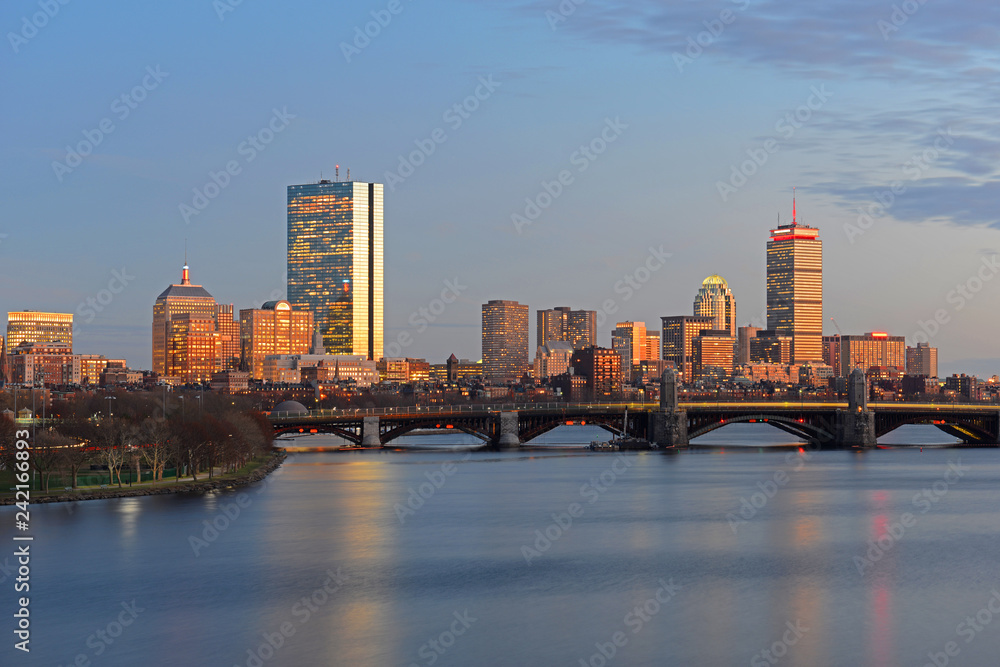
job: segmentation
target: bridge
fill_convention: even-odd
[[[643,439],[662,447],[681,448],[689,446],[690,440],[732,423],[766,423],[822,448],[875,447],[876,439],[905,424],[931,424],[968,445],[996,445],[1000,440],[1000,406],[919,403],[867,403],[867,389],[863,373],[858,371],[850,378],[847,402],[677,402],[677,377],[668,370],[662,379],[660,403],[545,403],[492,406],[431,406],[345,411],[314,411],[308,414],[274,413],[269,417],[276,434],[335,434],[359,446],[387,446],[395,439],[412,431],[437,430],[468,433],[481,439],[487,446],[510,449],[563,425],[595,425],[613,433]]]

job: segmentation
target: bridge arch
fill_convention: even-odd
[[[688,435],[689,439],[693,439],[728,425],[736,423],[763,423],[773,426],[794,436],[809,442],[828,442],[834,440],[834,435],[825,429],[809,423],[804,420],[785,416],[769,414],[748,414],[730,417],[705,425],[695,430],[690,431]]]
[[[355,444],[360,444],[362,438],[360,426],[340,425],[328,423],[316,423],[318,424],[276,426],[273,431],[275,437],[282,435],[302,436],[322,434],[335,435]]]

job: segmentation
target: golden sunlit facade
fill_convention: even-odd
[[[499,300],[492,300],[482,305],[482,349],[483,371],[487,379],[503,382],[518,380],[528,369],[529,364],[528,343],[528,323],[529,313],[528,306],[515,301]]]
[[[31,311],[8,312],[6,343],[7,349],[12,350],[23,342],[35,343],[48,342],[58,342],[67,343],[72,348],[73,315],[68,313],[55,313]]]
[[[622,359],[621,369],[624,380],[629,381],[633,378],[633,374],[637,371],[641,361],[659,358],[659,332],[648,332],[644,322],[625,321],[616,323],[616,328],[612,330],[612,349],[619,353]]]
[[[705,316],[714,318],[713,329],[729,331],[731,337],[735,339],[737,335],[735,298],[727,283],[721,276],[713,275],[705,279],[695,298],[693,306],[693,314],[697,316]]]
[[[287,186],[287,243],[288,299],[295,309],[310,310],[321,333],[326,351],[331,354],[365,355],[367,359],[378,360],[383,354],[384,309],[383,184],[374,183],[321,181],[313,184]]]
[[[859,368],[867,373],[873,367],[892,367],[904,372],[906,365],[906,345],[904,336],[891,336],[886,332],[872,332],[862,335],[845,335],[840,337],[840,365],[839,372],[841,376],[848,377],[853,369]]]
[[[732,375],[734,358],[735,340],[727,330],[709,330],[692,339],[692,375],[695,380],[726,380]]]
[[[219,371],[239,369],[241,355],[240,322],[234,319],[234,306],[230,304],[216,304],[216,326],[220,336],[220,350]]]
[[[553,309],[537,311],[537,321],[536,346],[543,346],[552,341],[569,341],[576,350],[596,345],[596,311],[572,310],[568,307],[558,307]]]
[[[792,360],[795,364],[823,362],[822,242],[818,237],[818,229],[798,224],[793,218],[792,223],[772,230],[767,246],[767,329],[792,338]]]
[[[241,363],[244,369],[249,372],[251,378],[261,380],[265,377],[264,360],[267,355],[296,355],[309,353],[312,339],[313,325],[313,313],[306,310],[294,310],[288,300],[266,302],[260,309],[244,309],[240,311],[240,333]]]
[[[693,378],[693,340],[705,330],[711,330],[714,325],[714,318],[706,316],[670,316],[661,318],[662,328],[661,336],[662,344],[662,361],[671,362],[683,381],[690,382]]]
[[[176,317],[189,314],[197,318],[210,319],[216,323],[217,307],[215,299],[200,285],[191,284],[189,268],[186,264],[183,268],[181,283],[172,285],[159,295],[153,306],[152,343],[152,351],[153,371],[161,376],[175,376],[168,371],[170,351],[168,344],[168,331],[170,321]],[[199,362],[194,365],[199,367],[205,366],[204,362]],[[215,365],[218,353],[212,359],[212,365]]]
[[[174,316],[168,321],[166,334],[167,346],[166,376],[180,378],[185,382],[210,382],[214,373],[219,370],[219,363],[221,356],[221,337],[216,328],[215,315],[208,317],[190,313]]]

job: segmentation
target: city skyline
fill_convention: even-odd
[[[243,4],[221,18],[208,6],[145,7],[139,21],[103,7],[64,10],[26,44],[7,48],[9,86],[27,92],[7,110],[19,132],[9,135],[1,189],[11,222],[0,226],[0,274],[11,288],[0,308],[74,313],[81,352],[118,354],[148,368],[146,304],[174,275],[188,237],[191,264],[220,301],[253,308],[285,294],[285,185],[344,175],[386,183],[387,215],[399,221],[386,242],[386,341],[405,333],[413,340],[405,355],[475,357],[480,303],[507,297],[538,308],[565,302],[595,310],[611,298],[618,308],[599,329],[599,345],[610,345],[610,323],[686,312],[697,277],[724,274],[740,303],[740,325],[765,311],[758,240],[779,213],[785,221],[793,183],[807,223],[824,229],[827,281],[825,310],[847,332],[886,330],[914,339],[941,309],[949,319],[931,341],[942,351],[942,372],[990,373],[1000,366],[989,328],[1000,302],[996,281],[964,289],[1000,246],[995,227],[991,70],[975,66],[991,40],[964,33],[968,13],[925,5],[902,26],[892,25],[889,8],[854,2],[841,13],[823,8],[818,40],[798,29],[815,10],[785,2],[747,6],[719,38],[696,40],[721,11],[743,3],[609,4],[596,0],[551,23],[546,3],[449,3],[464,30],[454,32],[433,13],[408,7],[381,36],[348,60],[341,48],[380,6],[308,7],[315,19],[305,26],[273,8]],[[409,320],[455,279],[467,289],[424,329]],[[637,290],[624,282],[651,258],[650,247],[670,256]],[[230,53],[262,30],[274,35],[274,47],[233,60]],[[8,3],[0,11],[0,22],[14,32],[35,4]],[[929,31],[951,57],[944,65],[919,42]],[[62,66],[85,50],[94,66],[80,74]],[[892,309],[857,299],[873,291],[893,301]],[[855,56],[847,68],[831,44],[849,44]],[[340,91],[357,89],[369,93],[346,106]],[[185,30],[197,48],[179,48],[176,30]],[[328,21],[339,28],[319,39],[309,39]],[[313,62],[331,62],[316,86]],[[456,48],[468,52],[468,64],[447,55]],[[181,114],[197,119],[181,126],[172,121]],[[592,87],[593,76],[608,82],[601,92]],[[510,50],[508,31],[524,42]],[[881,88],[891,72],[892,95]],[[620,39],[627,26],[638,40]],[[88,152],[87,135],[101,142]],[[513,225],[515,213],[531,224]]]

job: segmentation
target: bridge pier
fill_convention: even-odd
[[[868,385],[864,372],[860,369],[856,369],[851,372],[848,381],[848,410],[837,410],[836,425],[836,431],[837,445],[843,447],[874,448],[877,443],[874,414],[867,406],[868,392]]]
[[[650,413],[649,433],[651,442],[662,447],[671,447],[678,448],[687,447],[689,443],[686,410],[678,409],[678,377],[676,371],[672,369],[667,369],[662,373],[660,387],[660,410]]]
[[[499,438],[496,444],[500,449],[509,448],[515,448],[519,447],[521,443],[519,437],[519,415],[515,410],[510,412],[501,412],[499,417],[500,421],[500,429]]]
[[[381,446],[379,418],[377,416],[363,417],[362,437],[361,446],[370,447],[377,447]]]

